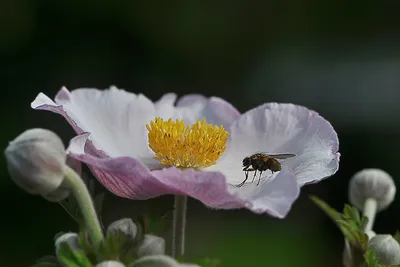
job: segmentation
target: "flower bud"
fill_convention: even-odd
[[[123,232],[125,234],[133,239],[135,238],[138,230],[136,224],[129,218],[124,218],[111,223],[107,229],[107,234],[113,234],[119,231]]]
[[[379,258],[379,262],[380,264],[392,266],[393,265],[399,265],[400,263],[400,246],[398,242],[390,235],[377,235],[371,239],[368,244],[368,249],[372,249],[376,252],[376,256]]]
[[[382,170],[378,169],[365,169],[356,173],[352,178],[349,185],[349,197],[350,203],[358,208],[363,211],[365,202],[368,199],[375,199],[377,203],[377,210],[380,211],[386,208],[391,204],[394,199],[396,191],[396,187],[392,178],[389,174]]]
[[[165,254],[165,241],[163,238],[156,236],[148,234],[145,234],[142,242],[138,248],[137,252],[137,256],[140,257],[151,255]]]
[[[42,129],[30,129],[19,135],[15,140],[11,141],[5,151],[5,156],[7,160],[9,173],[14,182],[21,188],[32,194],[41,195],[46,195],[55,191],[61,184],[64,178],[63,170],[66,162],[66,157],[65,148],[60,138],[54,133],[48,130]]]
[[[169,256],[163,255],[148,255],[150,256],[145,256],[135,261],[132,265],[132,267],[178,267],[180,266],[178,262],[176,262],[176,260]]]
[[[77,233],[69,232],[71,233],[66,233],[58,237],[55,242],[56,252],[56,256],[58,257],[59,252],[61,244],[66,243],[73,251],[77,251],[79,248],[79,242],[78,235]]]
[[[125,265],[119,262],[115,261],[106,261],[96,265],[96,267],[125,267]]]
[[[132,267],[200,267],[199,265],[195,264],[179,263],[173,258],[169,256],[165,255],[148,255],[150,256],[145,256],[140,258],[134,262],[131,266]]]

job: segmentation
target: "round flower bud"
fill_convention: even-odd
[[[143,240],[138,248],[137,252],[137,256],[140,257],[151,255],[165,254],[165,241],[163,238],[156,236],[148,234],[145,234]]]
[[[140,258],[134,262],[131,266],[132,267],[200,267],[199,265],[195,264],[178,263],[175,259],[169,256],[165,255],[148,255],[150,256],[145,256]]]
[[[71,233],[66,233],[58,237],[55,242],[56,252],[56,256],[58,257],[59,252],[61,244],[66,243],[73,251],[77,251],[79,248],[79,242],[78,235],[77,233],[69,232]]]
[[[138,230],[136,224],[129,218],[124,218],[111,223],[107,229],[107,234],[113,234],[119,231],[121,231],[133,239],[135,238]]]
[[[61,184],[64,178],[63,170],[66,162],[66,157],[65,148],[60,138],[54,133],[48,130],[42,129],[30,129],[19,135],[15,140],[11,141],[5,151],[5,156],[7,160],[9,173],[14,182],[21,188],[32,194],[39,195],[46,195],[55,191]]]
[[[380,211],[386,208],[391,204],[394,199],[396,191],[396,187],[392,178],[389,174],[382,170],[378,169],[365,169],[358,172],[354,175],[350,181],[349,188],[349,197],[350,203],[358,208],[358,209],[363,210],[366,199],[375,199],[377,203],[377,210]]]
[[[393,265],[399,265],[400,263],[400,246],[398,242],[390,235],[377,235],[371,239],[368,244],[368,249],[372,249],[376,252],[376,256],[379,258],[379,262],[380,264],[392,266]]]
[[[150,256],[145,256],[140,258],[133,263],[132,267],[178,267],[180,266],[178,262],[173,258],[169,256],[163,255],[148,255]]]
[[[64,181],[60,186],[59,188],[58,188],[54,191],[48,194],[44,195],[42,197],[51,202],[59,202],[65,199],[69,196],[71,191],[70,190],[67,186],[68,185],[64,185]]]
[[[115,261],[106,261],[96,265],[96,267],[125,267],[125,265],[119,262]]]

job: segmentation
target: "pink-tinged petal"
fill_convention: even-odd
[[[206,119],[208,123],[216,125],[223,125],[227,129],[231,123],[240,117],[240,112],[236,108],[226,101],[218,97],[211,97],[205,106],[203,114]]]
[[[93,173],[105,187],[117,196],[133,199],[147,199],[167,194],[173,194],[190,196],[199,200],[209,207],[220,209],[226,209],[247,208],[257,213],[266,213],[279,218],[284,218],[298,195],[298,185],[292,173],[284,170],[270,179],[262,181],[259,186],[252,184],[238,188],[227,184],[225,176],[219,172],[199,171],[192,169],[183,170],[173,167],[151,171],[137,160],[129,157],[112,158],[94,154],[87,138],[89,134],[85,133],[72,139],[67,151],[70,156],[87,164]]]
[[[218,97],[213,97],[207,98],[200,95],[193,94],[191,95],[186,95],[180,98],[177,103],[177,108],[189,108],[191,113],[195,114],[195,120],[205,118],[208,123],[216,125],[222,125],[225,127],[227,127],[235,120],[240,116],[240,112],[233,106],[228,102]]]
[[[187,94],[189,95],[185,95],[179,98],[176,104],[177,107],[190,107],[194,109],[192,110],[196,110],[199,112],[203,109],[206,104],[208,100],[206,97],[199,94]]]
[[[247,112],[234,122],[229,129],[230,135],[227,146],[227,150],[219,162],[210,169],[221,171],[228,177],[228,181],[237,182],[240,178],[241,162],[244,157],[260,152],[271,154],[291,153],[297,155],[293,158],[286,159],[281,161],[282,166],[288,167],[295,175],[300,185],[321,180],[334,174],[338,170],[340,154],[338,152],[338,148],[339,144],[337,135],[330,123],[316,113],[304,107],[291,104],[286,104],[270,103],[258,107]]]
[[[155,178],[156,178],[167,187],[176,191],[180,191],[185,195],[198,199],[206,205],[213,208],[224,209],[247,208],[257,213],[267,213],[278,218],[282,218],[286,216],[291,206],[299,194],[299,187],[295,177],[290,171],[283,171],[271,179],[263,181],[259,186],[253,185],[246,185],[241,188],[227,185],[225,177],[221,173],[217,172],[197,171],[193,169],[180,170],[174,167],[155,171],[152,172]]]
[[[101,155],[92,154],[91,145],[87,139],[89,134],[85,133],[72,139],[67,150],[68,155],[84,163],[86,163],[96,178],[109,190],[116,195],[121,197],[141,200],[156,197],[167,193],[174,194],[179,192],[170,191],[162,184],[152,177],[150,170],[139,161],[131,157],[123,157],[113,158],[106,156],[102,157]]]
[[[147,132],[145,125],[155,118],[156,113],[154,104],[142,94],[136,95],[115,87],[111,87],[107,90],[87,89],[79,89],[69,92],[66,88],[62,88],[55,98],[55,103],[41,92],[31,105],[35,109],[48,110],[64,116],[78,134],[85,132],[91,132],[90,139],[96,148],[103,151],[108,155],[116,157],[119,156],[130,156],[135,157],[143,161],[148,161],[152,162],[154,153],[149,148],[147,142]]]

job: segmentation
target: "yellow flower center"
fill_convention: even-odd
[[[184,121],[180,120],[173,121],[172,118],[165,122],[162,118],[157,118],[149,123],[151,124],[146,126],[148,133],[149,146],[156,154],[155,159],[166,165],[172,165],[181,168],[204,168],[215,164],[218,159],[226,149],[226,144],[228,136],[228,132],[221,126],[214,126],[205,122],[205,119],[199,120],[191,126],[185,126]]]

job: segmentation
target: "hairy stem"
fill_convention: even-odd
[[[372,198],[369,198],[365,201],[364,206],[363,215],[367,217],[368,218],[368,222],[365,228],[365,232],[370,231],[372,230],[376,213],[377,213],[377,202],[376,200]]]
[[[96,248],[98,247],[103,239],[103,234],[92,200],[88,190],[85,184],[81,178],[74,170],[67,166],[65,167],[64,173],[65,177],[65,181],[77,201],[80,208],[85,221],[85,224],[88,234],[93,246]]]

